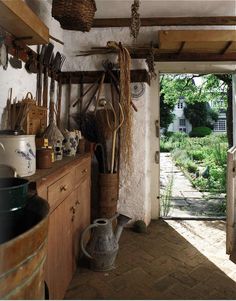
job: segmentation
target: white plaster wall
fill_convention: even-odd
[[[148,130],[149,134],[148,137],[149,145],[148,164],[149,178],[147,188],[147,190],[149,186],[149,193],[147,203],[149,206],[149,210],[147,211],[152,219],[157,219],[160,215],[160,201],[159,203],[160,193],[159,184],[160,178],[160,140],[157,136],[160,136],[160,128],[156,130],[155,121],[158,120],[160,125],[160,83],[159,79],[160,77],[159,72],[157,69],[157,63],[155,69],[157,77],[151,81],[151,85],[149,89],[149,106],[148,111],[149,117]],[[157,158],[158,162],[155,162]],[[155,160],[155,155],[157,157]]]
[[[145,83],[145,94],[135,101],[138,111],[133,114],[133,158],[132,162],[133,168],[131,174],[127,176],[127,172],[121,163],[120,182],[120,195],[118,208],[119,212],[126,214],[136,220],[144,220],[148,225],[151,219],[151,176],[152,170],[150,165],[151,137],[151,118],[150,109],[151,105],[150,96],[150,87]],[[152,127],[154,127],[154,123],[152,123]]]
[[[0,127],[1,125],[1,119],[3,111],[6,105],[6,101],[8,96],[8,92],[11,87],[13,88],[13,98],[16,97],[19,101],[24,97],[28,91],[32,92],[33,96],[37,95],[36,94],[36,74],[30,74],[25,70],[23,62],[22,69],[13,69],[9,64],[6,72],[0,65]],[[42,20],[49,28],[50,34],[63,41],[63,31],[60,27],[60,25],[55,19],[51,17],[51,4],[46,0],[26,0],[26,2],[31,8]],[[57,51],[63,52],[63,45],[53,41],[52,42],[54,45],[54,54]],[[31,47],[35,50],[36,50],[36,47]],[[50,78],[49,80],[49,86],[50,84]]]
[[[9,88],[13,87],[13,95],[12,93],[13,98],[16,97],[20,100],[24,97],[28,91],[31,91],[35,96],[36,90],[36,76],[31,74],[28,74],[25,69],[13,69],[10,65],[6,71],[1,68],[3,67],[0,67],[0,121],[2,116],[2,115],[4,108],[5,108],[8,95]]]

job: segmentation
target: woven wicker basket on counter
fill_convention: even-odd
[[[52,7],[52,16],[59,21],[63,29],[75,30],[79,30],[84,32],[88,32],[91,28],[93,21],[94,15],[96,11],[96,5],[94,0],[53,0]]]

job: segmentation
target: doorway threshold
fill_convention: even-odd
[[[224,216],[199,216],[193,217],[195,216],[185,217],[183,216],[179,217],[169,216],[171,217],[168,216],[164,217],[160,217],[160,219],[165,220],[193,220],[198,221],[196,220],[203,221],[212,221],[219,220],[226,221],[226,217]]]

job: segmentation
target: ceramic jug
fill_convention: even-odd
[[[63,147],[63,152],[64,156],[74,156],[76,154],[78,145],[79,143],[79,136],[77,131],[70,131],[66,130],[64,134]]]

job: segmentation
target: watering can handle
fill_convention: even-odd
[[[1,143],[0,142],[0,146],[5,153],[5,148],[3,144]]]
[[[81,235],[80,246],[82,251],[85,255],[86,256],[91,259],[93,258],[86,250],[84,246],[84,239],[85,235],[87,232],[89,230],[93,228],[99,226],[96,224],[92,224],[90,225],[86,228],[83,231]]]

